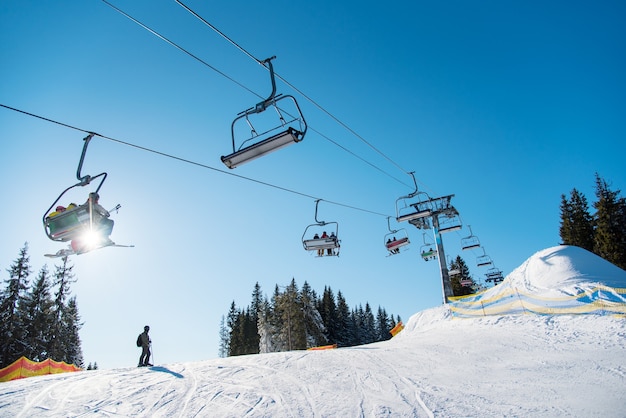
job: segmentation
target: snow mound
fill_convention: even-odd
[[[520,266],[508,275],[503,283],[491,290],[495,290],[500,286],[508,285],[515,288],[543,296],[552,296],[556,294],[574,295],[600,285],[615,288],[626,288],[626,271],[623,270],[598,256],[584,249],[573,246],[557,246],[537,252],[533,255]]]
[[[589,292],[600,285],[612,288],[626,288],[626,272],[618,267],[598,256],[584,249],[578,247],[561,245],[538,251],[507,276],[502,283],[476,296],[479,299],[488,299],[495,300],[515,289],[523,293],[545,298],[556,298],[577,295],[584,292]],[[448,306],[444,305],[417,313],[410,318],[403,331],[397,337],[405,337],[415,332],[422,332],[440,326],[443,321],[447,321],[453,317]],[[624,299],[619,295],[615,295],[619,299]]]

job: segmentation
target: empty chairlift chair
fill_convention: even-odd
[[[271,61],[276,57],[271,57],[262,62],[267,65],[270,72],[272,91],[268,98],[258,103],[253,107],[239,113],[231,125],[232,147],[233,153],[221,157],[221,160],[230,170],[250,161],[289,145],[303,140],[307,130],[306,121],[295,98],[290,95],[276,95],[275,75]],[[275,110],[277,117],[257,117],[270,107]],[[247,127],[251,136],[239,141],[235,138],[241,138],[241,131]],[[246,125],[241,122],[245,119]]]
[[[470,235],[461,239],[461,246],[462,250],[469,250],[477,248],[481,247],[480,246],[480,242],[477,236],[473,235],[470,224],[468,227],[470,231]]]
[[[400,197],[396,201],[396,221],[399,222],[412,221],[430,216],[433,213],[431,200],[427,193],[423,192],[419,192],[414,174],[414,172],[408,173],[412,176],[415,186],[415,191],[405,196]]]

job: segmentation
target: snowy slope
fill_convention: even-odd
[[[417,313],[408,321],[406,329],[391,341],[352,348],[323,351],[299,351],[209,360],[204,362],[171,364],[144,369],[133,368],[91,371],[18,380],[0,385],[0,417],[62,416],[215,416],[320,417],[377,416],[442,417],[536,416],[625,417],[626,359],[626,324],[622,318],[590,315],[572,316],[498,316],[473,319],[452,319],[444,306]],[[552,292],[550,285],[573,287],[589,282],[612,283],[618,287],[626,287],[626,282],[614,277],[625,272],[610,270],[603,262],[583,255],[570,247],[556,247],[536,254],[506,279],[517,280],[538,292]]]

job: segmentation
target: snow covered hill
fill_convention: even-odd
[[[623,417],[626,413],[626,325],[623,317],[594,315],[560,316],[514,315],[453,320],[446,306],[417,313],[408,322],[404,331],[391,341],[351,348],[323,351],[299,351],[209,360],[203,362],[170,364],[152,367],[88,371],[26,379],[0,384],[0,416],[22,417],[97,416],[317,417],[391,416],[414,417],[480,417],[521,416],[544,417],[574,416],[581,417]],[[626,289],[626,272],[583,250],[571,247],[556,247],[537,253],[507,277],[499,287],[512,284],[543,294],[569,294],[577,288],[599,284]]]

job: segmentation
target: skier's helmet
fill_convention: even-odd
[[[144,331],[149,331],[150,327],[147,325],[145,326],[144,327]]]

